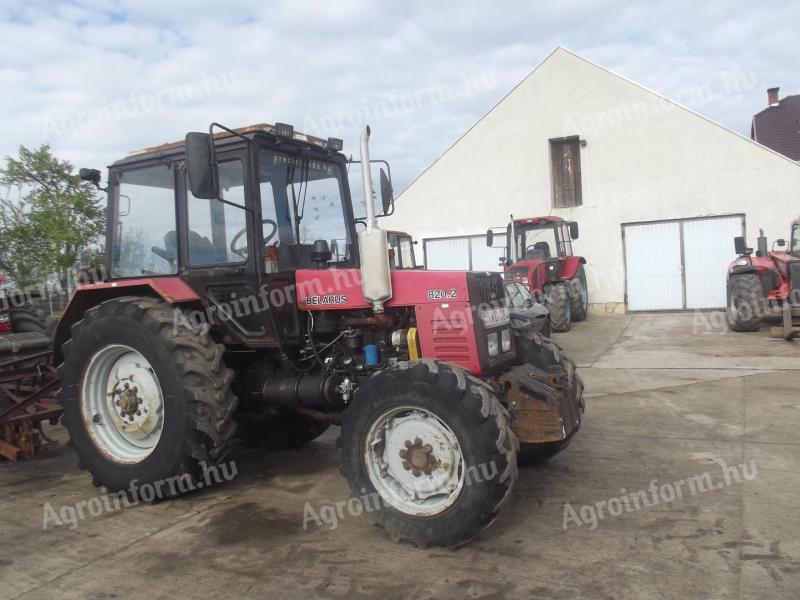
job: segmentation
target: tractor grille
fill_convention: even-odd
[[[469,272],[467,275],[467,282],[469,295],[472,306],[477,307],[482,305],[505,306],[505,290],[502,276],[498,273],[474,272]]]
[[[800,261],[795,261],[789,264],[790,284],[791,289],[789,301],[794,304],[800,303]]]
[[[459,317],[452,315],[447,319],[431,321],[433,344],[433,355],[438,359],[459,364],[467,364],[471,358],[470,351],[470,345],[466,332],[471,326],[464,317]]]

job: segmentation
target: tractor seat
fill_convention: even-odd
[[[214,264],[220,262],[225,262],[227,258],[224,252],[219,256],[216,248],[209,239],[190,229],[188,237],[189,255],[189,262],[193,264]],[[164,235],[164,249],[153,246],[151,249],[154,253],[172,264],[177,261],[177,232],[173,230]]]

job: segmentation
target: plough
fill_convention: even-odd
[[[31,459],[43,449],[43,441],[51,442],[42,429],[43,422],[56,424],[61,415],[61,410],[54,397],[59,383],[56,370],[52,363],[51,338],[34,333],[22,333],[0,336],[0,455],[13,462],[20,458]]]

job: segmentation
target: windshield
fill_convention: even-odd
[[[530,259],[540,259],[557,258],[559,254],[558,242],[554,228],[550,226],[543,228],[522,227],[515,228],[516,248],[516,256],[517,260]]]
[[[287,269],[299,266],[313,266],[311,254],[315,240],[323,240],[327,242],[332,254],[330,262],[334,264],[350,260],[353,254],[352,241],[348,224],[342,169],[337,164],[312,158],[307,158],[263,148],[259,152],[258,161],[262,216],[262,229],[265,246],[277,248],[279,269]]]

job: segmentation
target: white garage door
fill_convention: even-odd
[[[628,310],[677,310],[724,307],[726,302],[725,278],[727,267],[732,258],[733,237],[743,235],[744,218],[741,214],[732,216],[623,225],[626,266],[626,289]]]
[[[741,215],[732,217],[694,220],[683,223],[686,300],[686,309],[724,307],[727,301],[726,292],[726,278],[727,268],[734,257],[733,237],[744,235],[743,222]]]
[[[505,253],[505,235],[496,235],[494,244],[491,248],[486,246],[486,237],[482,235],[474,235],[449,238],[438,238],[424,239],[423,244],[425,259],[425,267],[430,270],[461,270],[484,271],[500,271],[499,260]]]
[[[469,239],[465,237],[463,238],[437,239],[427,239],[423,241],[425,260],[425,267],[430,270],[469,270]]]

